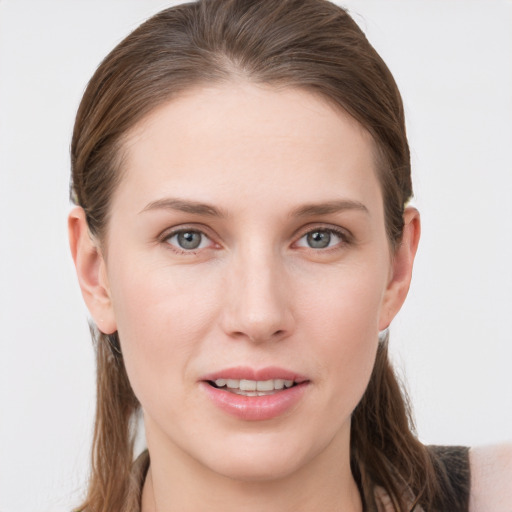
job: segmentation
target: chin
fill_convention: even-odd
[[[230,479],[245,482],[256,482],[275,481],[283,479],[293,474],[302,466],[294,461],[289,461],[284,457],[280,456],[278,461],[275,460],[275,453],[271,460],[254,460],[256,459],[242,460],[239,458],[227,460],[221,464],[217,464],[212,469],[218,474]]]
[[[218,446],[209,453],[213,456],[203,462],[214,472],[230,479],[247,482],[259,482],[283,479],[298,471],[315,457],[316,452],[311,445],[307,451],[303,450],[307,443],[287,440],[272,440],[275,442],[265,442],[264,435],[252,435],[250,439],[246,439],[235,444],[229,443],[229,446]]]

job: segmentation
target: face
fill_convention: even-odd
[[[233,478],[262,479],[288,475],[326,457],[340,457],[348,453],[350,418],[368,383],[375,356],[379,330],[386,328],[394,313],[393,262],[385,230],[381,189],[377,178],[371,137],[352,118],[309,93],[292,89],[276,90],[243,83],[194,90],[157,108],[130,133],[124,144],[123,178],[113,198],[101,272],[109,303],[95,316],[103,332],[118,330],[129,379],[144,411],[148,443],[182,461],[192,461],[204,469]]]

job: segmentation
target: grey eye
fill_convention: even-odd
[[[319,249],[325,248],[329,246],[331,242],[331,232],[326,230],[319,230],[308,233],[306,236],[307,245],[312,248]]]
[[[184,232],[178,233],[177,238],[178,244],[184,249],[194,249],[198,248],[201,242],[202,236],[200,233],[191,231]]]
[[[209,243],[209,239],[200,231],[188,230],[184,230],[176,232],[167,239],[167,243],[174,246],[179,249],[187,251],[204,248]]]
[[[325,249],[343,245],[346,241],[346,240],[343,234],[334,229],[328,228],[318,228],[304,234],[295,244],[299,247],[303,247],[311,249]]]

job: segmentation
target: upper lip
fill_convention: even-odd
[[[291,380],[296,383],[300,383],[309,380],[304,376],[294,371],[274,366],[256,369],[250,367],[241,366],[237,367],[232,367],[220,370],[203,376],[200,380],[205,381],[214,381],[218,379],[227,379],[265,381],[275,379]]]

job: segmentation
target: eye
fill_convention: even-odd
[[[297,246],[301,247],[305,247],[313,249],[325,249],[336,246],[345,241],[345,238],[343,234],[333,229],[323,228],[319,228],[308,232],[301,237],[297,242]]]
[[[180,251],[192,251],[205,248],[211,244],[211,240],[203,233],[201,231],[189,229],[182,229],[184,230],[175,231],[165,238],[166,243],[171,245]]]

